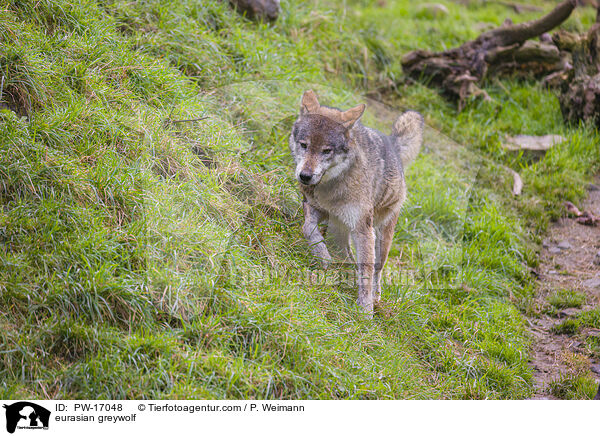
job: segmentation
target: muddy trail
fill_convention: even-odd
[[[573,320],[573,326],[579,314],[599,306],[600,300],[600,226],[581,225],[574,217],[565,217],[553,224],[544,240],[537,272],[538,276],[537,294],[535,300],[536,314],[527,318],[533,341],[531,364],[534,370],[535,386],[535,394],[532,399],[561,399],[561,388],[567,380],[583,375],[592,376],[596,382],[600,382],[600,360],[590,347],[590,340],[600,340],[600,329],[585,327],[569,330],[569,320]],[[600,177],[592,184],[588,185],[588,198],[578,205],[581,211],[588,211],[597,216],[600,215]]]

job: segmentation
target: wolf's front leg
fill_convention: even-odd
[[[375,257],[375,232],[372,223],[372,218],[368,217],[357,229],[352,232],[352,237],[356,248],[359,286],[357,302],[364,310],[368,314],[372,316],[373,310],[373,280]]]
[[[334,246],[338,249],[339,253],[343,261],[350,261],[353,265],[356,263],[350,245],[350,229],[345,224],[334,217],[330,215],[327,227],[327,241],[332,241]]]
[[[303,204],[303,208],[305,220],[302,230],[305,237],[309,244],[312,254],[322,262],[324,266],[328,266],[331,261],[331,257],[324,242],[324,238],[317,225],[328,217],[326,214],[311,206],[305,201]]]

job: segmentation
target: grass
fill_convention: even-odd
[[[473,101],[460,113],[424,85],[404,83],[399,60],[408,49],[451,47],[477,35],[476,22],[499,25],[507,15],[519,22],[536,14],[517,15],[498,5],[466,6],[444,1],[451,14],[433,19],[422,17],[413,2],[391,1],[382,7],[360,2],[282,2],[283,14],[274,25],[250,23],[220,1],[76,2],[61,1],[2,1],[0,19],[0,73],[5,79],[0,106],[0,374],[0,397],[12,398],[526,398],[533,393],[522,307],[532,298],[534,284],[528,269],[536,264],[537,243],[549,220],[560,215],[562,201],[582,198],[586,179],[599,168],[598,134],[588,126],[563,126],[556,97],[532,81],[505,79],[485,84],[493,102]],[[345,107],[364,100],[362,94],[391,82],[399,85],[384,96],[393,116],[400,107],[420,110],[434,130],[428,130],[426,149],[408,171],[409,199],[397,227],[383,297],[386,304],[372,322],[364,319],[354,304],[354,287],[314,268],[301,235],[301,209],[286,142],[302,91],[312,86],[324,102]],[[505,133],[561,133],[569,139],[536,162],[504,152],[500,144]],[[525,186],[522,198],[511,198],[509,167],[521,172]],[[566,28],[583,29],[593,22],[592,10],[581,10],[566,23]],[[365,123],[389,130],[390,122],[370,103]]]
[[[565,376],[558,380],[551,383],[550,390],[551,394],[560,399],[569,400],[592,400],[597,392],[597,384],[594,377],[588,374],[587,375],[573,376]]]
[[[556,333],[563,334],[573,334],[578,333],[581,329],[585,327],[597,329],[600,329],[600,308],[596,308],[584,311],[577,314],[575,318],[568,319],[557,325],[553,329]]]
[[[569,369],[567,373],[562,374],[559,378],[551,382],[549,388],[549,392],[557,398],[566,400],[579,399],[593,399],[597,391],[597,384],[593,376],[589,370],[589,362],[586,357],[571,353],[567,353],[561,357],[568,365]]]
[[[586,338],[585,342],[586,352],[591,356],[597,360],[600,356],[600,337],[598,336],[593,336],[591,335]]]
[[[572,290],[566,289],[562,289],[555,292],[548,297],[548,301],[553,307],[557,309],[574,308],[580,308],[585,301],[585,294]]]
[[[576,319],[567,319],[559,324],[552,327],[552,331],[557,334],[563,334],[572,335],[578,332],[580,327],[580,321]]]
[[[595,376],[590,371],[590,365],[589,358],[580,354],[567,354],[562,357],[568,365],[569,369],[567,373],[562,374],[550,384],[549,389],[550,393],[560,399],[593,399],[598,389]],[[593,358],[597,358],[600,354],[600,341],[597,335],[591,333],[585,328],[600,329],[600,311],[597,307],[593,309],[584,311],[577,314],[575,318],[566,320],[554,327],[553,331],[558,334],[578,335],[584,340],[586,352]]]

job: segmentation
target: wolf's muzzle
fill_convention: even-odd
[[[300,182],[306,185],[309,185],[312,179],[313,175],[312,173],[306,172],[304,171],[299,174],[299,178]]]

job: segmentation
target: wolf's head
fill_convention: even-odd
[[[323,181],[332,180],[342,173],[350,165],[352,152],[349,132],[362,115],[366,106],[362,104],[345,111],[320,105],[315,94],[312,90],[308,90],[303,95],[301,103],[300,115],[294,125],[289,140],[289,144],[296,163],[295,177],[304,185],[313,186]]]

